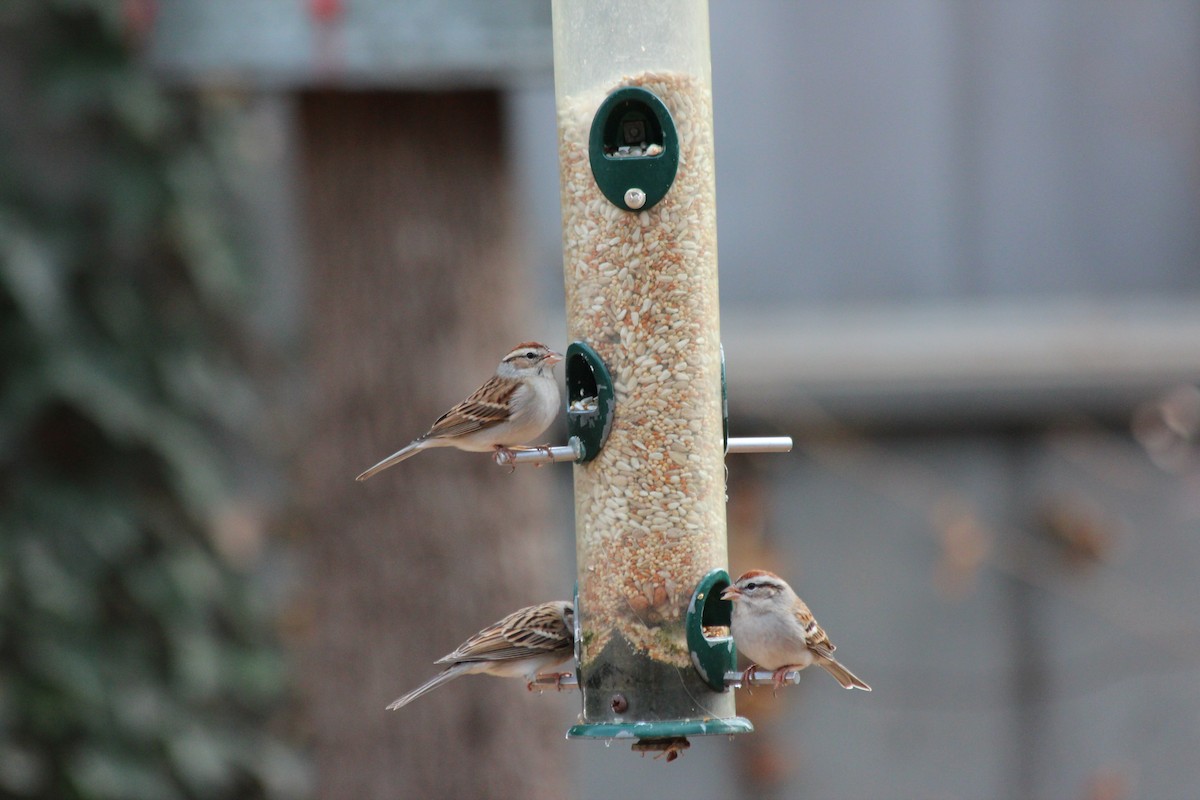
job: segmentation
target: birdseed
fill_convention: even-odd
[[[692,592],[706,573],[727,563],[725,520],[711,96],[707,88],[689,74],[649,72],[626,78],[604,91],[565,98],[559,111],[565,277],[569,335],[592,346],[606,362],[614,381],[616,408],[611,436],[596,459],[574,469],[582,664],[585,669],[617,632],[636,650],[654,660],[682,668],[690,665],[683,623]],[[608,93],[623,86],[641,86],[658,96],[672,114],[679,138],[679,166],[674,185],[659,204],[636,213],[617,208],[602,195],[592,175],[588,153],[589,131],[595,111]]]

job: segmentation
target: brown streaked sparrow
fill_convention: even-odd
[[[755,663],[746,672],[746,680],[756,667],[774,670],[773,681],[776,688],[781,686],[788,669],[803,669],[815,663],[826,670],[846,689],[856,688],[871,692],[871,687],[848,670],[832,656],[835,648],[806,605],[785,581],[769,571],[753,570],[744,574],[722,592],[721,598],[733,601],[731,632],[736,647]]]
[[[560,412],[560,394],[551,367],[563,359],[562,355],[537,342],[525,342],[518,345],[502,359],[494,375],[465,400],[437,419],[430,430],[400,450],[358,475],[356,480],[363,481],[427,448],[450,446],[467,451],[482,452],[490,450],[509,451],[510,447],[538,436],[551,425]]]
[[[520,609],[469,638],[453,652],[439,659],[435,663],[451,665],[422,685],[387,705],[387,710],[396,710],[445,683],[462,675],[482,673],[500,677],[524,677],[530,690],[536,678],[571,658],[574,651],[574,613],[572,603],[565,601],[553,601]],[[572,673],[555,673],[557,679]]]

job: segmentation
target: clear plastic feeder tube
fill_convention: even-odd
[[[654,736],[672,734],[672,721],[729,719],[734,713],[733,692],[713,692],[692,666],[683,623],[692,592],[709,571],[727,564],[711,87],[707,2],[691,0],[650,3],[621,0],[553,0],[554,39],[567,315],[570,338],[590,345],[606,363],[615,388],[615,411],[608,441],[595,459],[574,468],[578,573],[581,687],[584,695],[583,724],[572,731],[575,736],[637,725]],[[589,146],[596,113],[609,95],[628,86],[648,90],[667,108],[676,136],[678,167],[669,189],[657,203],[639,210],[620,207],[598,187]],[[662,152],[633,135],[625,138],[626,150],[605,146],[611,157],[654,158]]]

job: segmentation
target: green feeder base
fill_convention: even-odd
[[[748,719],[741,717],[646,722],[579,724],[571,727],[567,734],[568,738],[616,739],[666,739],[698,735],[729,735],[753,732],[753,725]]]

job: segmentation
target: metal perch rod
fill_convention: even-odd
[[[549,673],[538,676],[532,683],[531,688],[546,689],[578,689],[577,678],[575,674],[561,674]],[[749,686],[772,686],[774,672],[767,670],[756,670],[751,675]],[[740,671],[725,672],[725,683],[727,687],[738,688],[743,688],[744,673]],[[783,684],[798,685],[801,677],[799,670],[788,670],[784,677]]]
[[[771,436],[769,437],[742,437],[729,439],[727,453],[774,453],[791,452],[793,445],[792,437],[787,436]]]
[[[539,465],[549,463],[574,461],[579,457],[576,446],[570,444],[558,446],[515,448],[497,451],[494,457],[497,464],[504,466],[515,466],[521,464],[532,464]],[[791,437],[782,436],[770,437],[745,437],[728,439],[728,453],[783,453],[792,451],[793,443]]]

